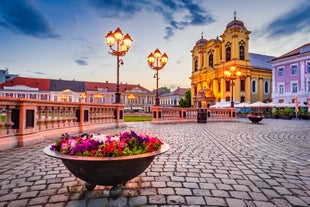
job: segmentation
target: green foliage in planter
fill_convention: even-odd
[[[284,108],[284,109],[280,111],[280,115],[289,116],[293,115],[295,111],[293,109],[289,108]]]
[[[298,113],[298,115],[306,115],[307,113],[305,109],[300,109]]]

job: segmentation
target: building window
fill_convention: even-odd
[[[231,59],[231,43],[227,43],[226,46],[226,61],[232,60]]]
[[[105,104],[106,104],[106,97],[104,95],[102,98],[102,103]]]
[[[41,100],[47,100],[47,95],[41,95]]]
[[[283,68],[279,68],[278,71],[278,75],[279,77],[283,77],[284,75],[284,69]]]
[[[279,94],[284,94],[284,86],[285,85],[281,84],[279,86]]]
[[[226,81],[226,85],[225,83],[226,87],[226,92],[229,92],[230,90],[230,81]]]
[[[95,102],[94,101],[94,98],[91,94],[89,101],[91,103]]]
[[[58,101],[58,96],[54,96],[54,101]],[[31,96],[31,95],[30,94],[30,96]]]
[[[198,71],[198,58],[197,55],[194,59],[194,71]]]
[[[245,55],[244,48],[245,44],[244,41],[241,41],[239,44],[239,58],[240,60],[244,60],[245,59]]]
[[[112,95],[110,99],[110,103],[114,103],[114,95]]]
[[[209,66],[212,67],[213,67],[213,54],[210,54],[209,57]]]
[[[245,81],[246,80],[242,79],[240,81],[240,91],[245,91]]]
[[[222,83],[218,82],[218,91],[220,94],[221,90],[221,84]]]
[[[269,81],[265,81],[264,84],[264,92],[265,94],[269,94]]]
[[[25,98],[25,94],[18,94],[18,98]]]
[[[73,97],[71,96],[69,96],[69,102],[73,102]]]
[[[291,67],[291,71],[292,73],[290,74],[295,75],[297,74],[297,65],[292,65]]]
[[[294,82],[292,84],[292,93],[297,93],[298,89],[298,83]]]
[[[226,102],[230,101],[230,96],[227,96],[225,100]]]
[[[257,93],[257,80],[252,80],[252,82],[251,87],[252,85],[251,89],[252,93]]]
[[[308,62],[307,65],[307,72],[310,73],[310,62]]]
[[[243,103],[241,102],[245,102],[245,97],[243,96],[240,97],[240,102]]]
[[[307,91],[310,92],[310,81],[307,81]]]

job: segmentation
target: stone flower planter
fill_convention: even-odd
[[[263,115],[251,114],[246,117],[251,121],[253,122],[251,123],[258,123],[265,117]]]
[[[135,155],[130,156],[110,157],[100,157],[78,156],[63,154],[59,152],[50,150],[51,144],[43,149],[44,153],[49,156],[54,158],[61,159],[63,163],[71,173],[82,180],[86,181],[85,187],[89,190],[93,190],[96,185],[113,186],[109,193],[112,198],[115,199],[119,197],[121,193],[121,188],[117,185],[124,184],[128,181],[136,177],[144,171],[151,163],[156,156],[168,151],[170,147],[168,144],[164,143],[159,151]]]

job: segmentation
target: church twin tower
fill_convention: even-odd
[[[249,53],[249,37],[251,32],[247,30],[243,22],[236,19],[236,13],[234,14],[234,20],[227,24],[224,33],[215,39],[208,40],[204,38],[202,33],[201,39],[197,41],[191,52],[192,54],[192,67],[191,82],[192,104],[196,106],[200,106],[204,107],[215,104],[215,102],[230,101],[232,96],[234,102],[250,102],[262,101],[266,102],[271,100],[271,80],[272,74],[271,65],[267,62],[275,57],[257,54]],[[233,69],[231,76],[227,76],[227,71],[229,71]]]

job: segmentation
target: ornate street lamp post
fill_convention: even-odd
[[[128,95],[128,97],[129,101],[130,99],[131,108],[131,112],[133,112],[133,108],[132,110],[133,105],[133,101],[135,98],[136,97],[132,94]]]
[[[166,64],[168,61],[168,55],[167,57],[166,53],[162,54],[161,53],[157,48],[154,52],[149,55],[147,61],[148,61],[148,65],[153,69],[156,70],[156,75],[155,73],[154,78],[156,78],[156,93],[155,106],[159,106],[159,102],[158,85],[158,79],[159,81],[158,71],[162,69]]]
[[[229,69],[224,71],[224,75],[226,79],[230,80],[231,88],[231,108],[235,108],[234,107],[233,92],[234,80],[239,78],[242,74],[242,72],[240,71],[236,71],[236,67],[235,66],[231,66]]]
[[[119,81],[119,70],[120,64],[123,64],[123,60],[119,58],[121,57],[119,56],[124,56],[128,51],[131,46],[132,42],[132,40],[131,38],[127,33],[124,37],[121,30],[119,29],[121,28],[117,28],[114,32],[113,34],[111,30],[106,36],[105,36],[107,44],[108,44],[111,50],[109,53],[115,56],[117,56],[117,80],[115,98],[115,102],[116,104],[120,103]],[[115,46],[115,48],[113,48],[114,43],[116,43]]]

